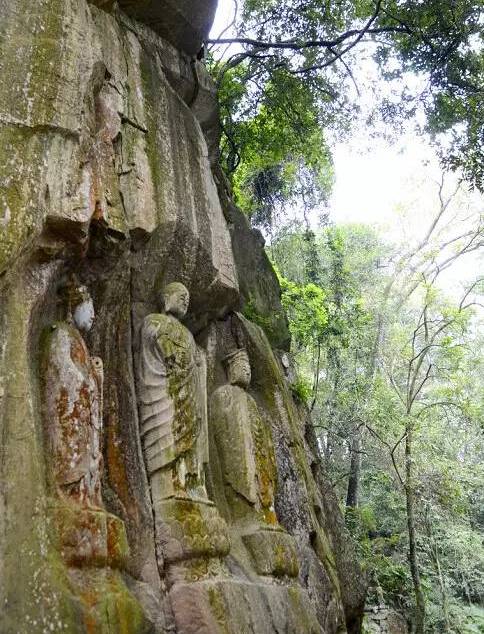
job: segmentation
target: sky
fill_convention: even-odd
[[[362,122],[347,140],[330,142],[334,163],[335,181],[328,208],[330,220],[335,223],[360,222],[376,225],[389,240],[400,240],[403,232],[409,240],[421,234],[425,219],[438,203],[438,183],[442,174],[436,154],[425,138],[416,135],[410,128],[399,135],[393,142],[383,139],[369,139],[368,131]],[[477,256],[467,256],[452,270],[446,274],[445,286],[454,286],[462,279],[472,277],[478,264]],[[216,38],[233,19],[234,5],[232,0],[220,0],[211,36]],[[358,97],[365,108],[365,99],[369,103],[373,96],[373,92],[364,89],[376,78],[376,70],[368,63],[357,80],[360,84],[361,93]],[[446,180],[449,192],[456,183],[451,174]],[[482,199],[473,201],[482,207]],[[418,85],[419,78],[413,80]]]

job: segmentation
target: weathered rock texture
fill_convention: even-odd
[[[104,0],[0,0],[0,404],[0,630],[1,634],[60,632],[77,633],[320,633],[359,632],[364,590],[334,497],[318,464],[316,443],[302,411],[293,403],[277,348],[288,348],[287,324],[279,300],[279,287],[259,239],[233,204],[217,162],[217,106],[209,76],[194,58],[211,23],[215,1],[123,0],[117,3]],[[147,315],[159,312],[157,293],[166,283],[182,282],[190,292],[190,308],[185,321],[206,361],[205,400],[228,383],[221,360],[234,349],[247,349],[253,379],[243,399],[256,423],[246,443],[256,451],[251,478],[260,478],[252,502],[274,526],[250,531],[239,521],[226,487],[230,479],[223,435],[224,415],[208,411],[208,461],[204,473],[210,508],[230,543],[216,550],[216,566],[207,554],[199,506],[184,498],[167,511],[176,539],[198,553],[188,575],[167,574],[165,545],[156,538],[156,517],[141,438],[135,366],[140,354],[140,328]],[[59,504],[62,455],[51,456],[52,439],[66,448],[65,474],[75,469],[77,453],[61,433],[69,411],[69,428],[101,474],[101,501],[87,495],[81,503]],[[93,297],[97,317],[82,345],[59,348],[62,336],[78,341],[59,289],[74,275]],[[98,437],[82,428],[97,407],[102,414],[102,462],[96,456]],[[102,395],[93,387],[85,394],[91,370],[83,370],[99,356],[104,371]],[[74,348],[81,350],[84,361],[72,357]],[[267,502],[260,502],[263,489],[271,492]]]
[[[365,615],[363,629],[364,634],[408,634],[407,622],[402,615],[384,605],[379,605],[365,609]]]

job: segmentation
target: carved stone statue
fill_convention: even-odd
[[[84,285],[68,289],[69,312],[72,312],[72,322],[58,322],[52,326],[44,346],[45,358],[44,380],[46,409],[49,415],[49,423],[47,427],[48,449],[58,496],[75,500],[80,506],[102,507],[101,486],[102,455],[101,451],[103,366],[101,359],[90,355],[81,333],[89,331],[94,321],[94,311],[92,299]]]
[[[185,316],[189,303],[189,294],[184,285],[174,282],[165,287],[160,296],[165,313],[147,315],[143,323],[140,334],[140,349],[137,367],[137,387],[142,445],[148,474],[155,517],[158,545],[167,564],[198,558],[216,557],[227,554],[229,547],[226,526],[207,494],[205,486],[205,470],[208,459],[207,407],[206,400],[206,361],[202,350],[197,346],[191,333],[179,320]]]
[[[298,565],[292,537],[285,532],[279,524],[274,510],[274,499],[277,477],[274,450],[270,431],[261,416],[256,402],[247,391],[251,380],[250,362],[245,349],[239,349],[224,358],[229,384],[219,388],[213,393],[210,403],[210,419],[213,426],[218,454],[225,486],[225,493],[233,522],[241,534],[245,545],[253,557],[254,565],[259,574],[281,576],[297,576]]]
[[[102,453],[101,444],[102,420],[103,364],[99,357],[91,357],[81,333],[89,331],[94,321],[94,309],[92,300],[86,288],[72,282],[63,289],[67,306],[67,319],[52,325],[44,334],[42,345],[42,377],[44,421],[49,480],[56,500],[54,511],[57,521],[61,550],[70,565],[121,565],[128,551],[124,525],[121,520],[105,511],[101,495]]]
[[[204,466],[208,461],[206,399],[206,366],[203,354],[196,344],[192,334],[179,320],[185,316],[189,301],[189,291],[180,283],[172,283],[165,288],[162,297],[166,313],[147,315],[142,327],[139,369],[138,392],[142,443],[154,501],[170,498],[175,495],[197,499],[207,499],[204,481]]]

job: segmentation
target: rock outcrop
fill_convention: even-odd
[[[3,159],[0,163],[0,626],[1,634],[90,633],[263,634],[281,632],[334,634],[359,631],[365,587],[346,536],[338,506],[319,466],[316,445],[301,410],[292,400],[279,350],[287,348],[289,339],[277,282],[260,240],[234,205],[218,165],[218,114],[214,88],[202,64],[195,58],[213,18],[216,1],[109,0],[0,0],[0,139]],[[160,362],[147,377],[165,376],[162,388],[141,387],[137,369],[143,352],[142,328],[149,314],[164,323],[159,290],[175,282],[183,284],[190,296],[187,316],[174,329],[169,343],[189,342],[173,355],[160,338]],[[223,359],[244,348],[253,373],[250,385],[229,389]],[[224,426],[232,423],[223,412],[224,398],[235,398],[233,434],[241,453],[231,475]],[[148,435],[152,419],[160,421],[153,438],[164,448],[176,445],[175,458],[156,464]],[[91,329],[78,330],[92,317],[88,303],[70,301],[80,293],[92,297],[96,315]],[[163,502],[155,485],[162,468]],[[238,513],[235,490],[243,497]]]
[[[363,628],[364,634],[408,634],[407,622],[401,614],[390,608],[384,605],[380,605],[366,608]]]

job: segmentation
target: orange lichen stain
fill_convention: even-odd
[[[104,215],[101,203],[99,200],[96,200],[95,205],[94,211],[92,215],[92,220],[102,220],[104,216]]]
[[[101,579],[95,576],[88,581],[88,587],[80,594],[84,609],[83,619],[87,634],[98,634],[102,632],[116,632],[116,634],[133,634],[140,631],[143,620],[141,609],[133,597],[129,594],[118,573],[109,573]]]
[[[61,420],[67,416],[68,408],[68,393],[67,388],[61,387],[59,396],[57,399],[56,404],[57,412],[59,420]]]
[[[118,418],[115,412],[111,411],[108,417],[108,422],[105,429],[107,438],[106,447],[107,468],[108,478],[113,489],[117,494],[127,513],[133,520],[138,521],[138,510],[133,501],[133,496],[130,491],[126,466],[125,457],[121,449],[121,443],[118,432],[119,422]]]
[[[61,551],[65,562],[70,566],[79,568],[88,567],[104,567],[107,563],[106,528],[106,513],[102,511],[96,511],[88,509],[80,509],[77,505],[59,507],[57,514],[57,524]]]
[[[72,341],[70,349],[71,358],[74,363],[78,363],[85,367],[87,364],[87,351],[84,344],[80,338],[76,337]]]
[[[99,601],[99,594],[93,590],[89,589],[84,591],[80,595],[81,600],[85,608],[83,611],[83,617],[86,634],[98,634],[100,629],[98,620],[96,617],[94,610]]]
[[[84,616],[84,624],[85,626],[86,634],[96,634],[99,632],[98,623],[96,619],[88,612],[86,612]]]
[[[114,530],[114,526],[111,526],[107,533],[107,543],[108,561],[111,562],[115,561],[116,558],[120,549],[120,541],[118,531]]]
[[[264,521],[269,524],[274,526],[278,525],[278,522],[277,517],[273,509],[268,508],[264,508],[263,511]]]
[[[273,501],[273,483],[272,479],[265,469],[263,464],[262,467],[257,475],[258,477],[259,487],[261,502],[264,508],[271,506]]]
[[[124,523],[119,518],[112,516],[108,516],[107,521],[107,549],[109,565],[113,567],[123,567],[129,554],[129,547],[127,540]]]
[[[64,385],[60,389],[60,393],[56,401],[56,413],[61,437],[54,440],[53,454],[54,470],[58,484],[69,496],[81,501],[80,481],[81,475],[78,470],[89,448],[89,436],[91,420],[91,394],[88,385],[84,382],[78,392],[78,397],[74,402],[71,410],[69,407],[69,391]]]

